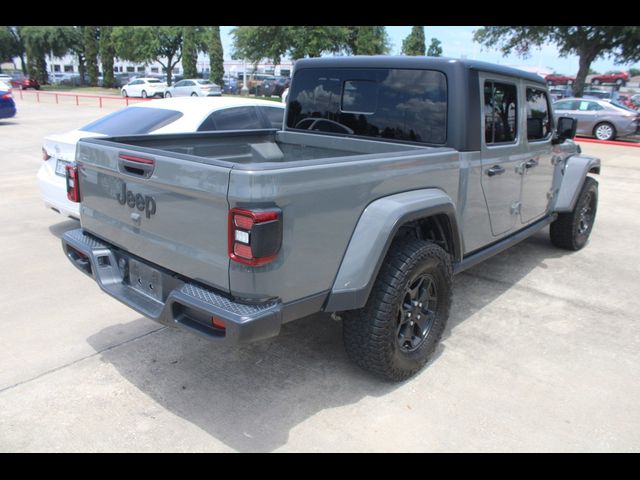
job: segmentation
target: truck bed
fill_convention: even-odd
[[[370,202],[389,194],[435,186],[444,187],[454,198],[458,188],[459,153],[453,149],[317,134],[269,130],[84,139],[79,142],[76,160],[80,166],[81,222],[84,231],[140,258],[234,297],[249,299],[277,298],[284,301],[318,295],[329,291],[358,218]],[[273,264],[252,268],[230,261],[228,251],[228,210],[236,208],[281,208],[283,221],[282,250]],[[118,201],[118,196],[129,192],[153,199],[156,208],[152,215],[136,205]],[[149,173],[128,168],[123,158],[139,158],[154,165]],[[314,271],[303,284],[297,280],[297,272],[302,268]]]

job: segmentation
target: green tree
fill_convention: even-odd
[[[280,63],[283,56],[287,55],[293,59],[308,57],[317,57],[324,53],[332,52],[336,53],[350,48],[348,41],[350,31],[348,27],[334,26],[240,26],[231,31],[233,38],[233,50],[232,59],[244,59],[254,64],[266,59],[270,60],[276,64]]]
[[[46,58],[48,54],[58,57],[65,55],[69,49],[69,32],[63,27],[41,26],[26,26],[21,28],[20,32],[24,42],[27,61],[27,71],[30,76],[34,78],[40,83],[44,84],[48,83],[48,76]]]
[[[419,56],[424,56],[426,51],[425,37],[424,32],[424,26],[413,26],[410,34],[403,40],[402,49],[402,55]]]
[[[638,68],[631,68],[630,67],[629,72],[630,77],[639,76],[640,76],[640,69]]]
[[[355,44],[355,50],[353,53],[356,55],[382,55],[388,53],[389,49],[389,40],[384,26],[359,26],[358,29]]]
[[[24,40],[22,33],[22,27],[18,26],[6,26],[6,32],[8,33],[12,40],[8,41],[9,48],[14,53],[10,57],[19,57],[21,62],[21,67],[24,74],[27,74],[27,67],[25,59],[26,52]]]
[[[441,47],[441,42],[436,38],[432,38],[431,43],[427,51],[427,56],[437,57],[441,57],[443,53],[443,49]]]
[[[640,60],[640,27],[636,26],[487,26],[475,31],[474,40],[487,47],[498,47],[505,56],[513,52],[525,58],[528,56],[532,47],[539,47],[548,42],[556,44],[560,56],[565,57],[570,54],[577,55],[579,59],[579,67],[573,87],[573,94],[577,96],[582,95],[587,75],[592,62],[600,58],[613,58],[617,64],[627,64]]]
[[[224,71],[223,54],[223,49],[220,34],[220,26],[210,26],[208,33],[208,48],[210,68],[209,80],[218,85],[223,86]]]
[[[112,39],[113,26],[101,26],[99,36],[99,53],[101,61],[103,74],[103,86],[107,88],[111,88],[116,87],[114,75],[114,66],[115,48]]]
[[[90,86],[96,86],[98,77],[99,70],[97,60],[99,48],[99,28],[96,26],[85,26],[84,31],[84,39],[85,59]]]
[[[193,26],[184,26],[183,31],[182,60],[182,65],[185,78],[193,78],[197,76],[197,57],[198,53],[197,36],[197,27]]]
[[[121,59],[144,63],[156,61],[162,65],[167,75],[167,84],[172,85],[172,75],[174,67],[180,62],[183,37],[183,27],[171,26],[119,26],[113,27],[112,38],[116,54]]]
[[[60,40],[74,56],[76,56],[78,62],[79,80],[80,86],[84,86],[86,74],[85,51],[85,39],[84,34],[85,26],[73,26],[71,27],[56,27],[61,40]]]
[[[5,62],[11,62],[13,58],[19,56],[21,52],[20,45],[12,31],[14,27],[6,26],[0,26],[0,63]]]

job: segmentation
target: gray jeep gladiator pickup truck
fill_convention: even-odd
[[[547,88],[541,77],[514,69],[474,61],[421,57],[347,57],[299,60],[295,65],[283,129],[82,139],[78,145],[75,164],[67,169],[68,198],[81,202],[81,228],[63,234],[64,253],[78,269],[93,277],[102,290],[144,315],[167,325],[178,325],[215,341],[248,342],[278,335],[282,324],[318,312],[333,312],[343,320],[344,346],[350,358],[363,368],[389,380],[407,379],[427,362],[443,332],[451,308],[453,276],[550,225],[551,242],[561,248],[578,251],[587,242],[596,215],[598,184],[590,175],[600,173],[600,160],[583,155],[573,140],[575,119],[554,119]]]

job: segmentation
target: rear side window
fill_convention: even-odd
[[[550,111],[547,96],[543,90],[532,88],[526,88],[527,112],[527,140],[540,140],[548,138],[551,134],[551,126]]]
[[[165,126],[177,120],[183,116],[183,113],[175,110],[154,108],[136,107],[129,107],[122,110],[112,113],[93,122],[81,128],[80,130],[91,132],[99,133],[111,136],[141,134],[148,133]]]
[[[213,112],[201,125],[197,131],[226,130],[260,129],[265,128],[253,106],[249,107],[241,107],[229,108]]]
[[[485,133],[485,143],[488,145],[504,143],[511,143],[515,141],[517,137],[517,90],[516,85],[492,81],[486,81],[484,88]]]
[[[596,111],[603,110],[604,108],[598,104],[594,102],[584,101],[580,101],[579,107],[578,110],[583,111]]]
[[[447,84],[445,75],[441,72],[430,70],[382,69],[304,69],[297,72],[289,96],[289,106],[286,124],[288,128],[299,130],[307,129],[324,132],[434,144],[445,144],[447,136]]]
[[[284,117],[284,109],[280,108],[268,107],[259,107],[266,116],[271,127],[273,128],[282,129]]]

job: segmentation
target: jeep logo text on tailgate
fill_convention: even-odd
[[[121,191],[115,196],[121,205],[127,204],[131,209],[135,207],[139,210],[145,212],[147,218],[156,213],[156,204],[155,200],[152,196],[135,193],[130,190],[127,190],[126,183],[122,181]]]

